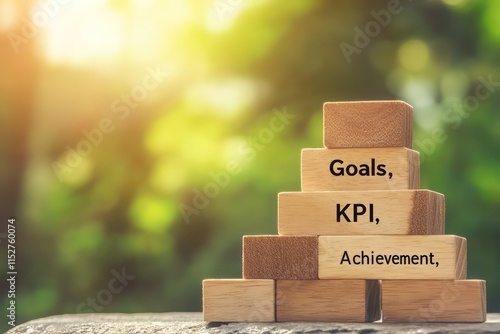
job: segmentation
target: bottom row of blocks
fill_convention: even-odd
[[[212,279],[203,281],[203,320],[209,322],[269,322],[280,321],[355,322],[369,322],[378,320],[382,317],[383,322],[484,322],[486,318],[486,302],[485,281],[480,280],[303,280],[229,279]]]

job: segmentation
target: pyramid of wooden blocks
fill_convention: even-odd
[[[419,189],[420,177],[419,153],[412,149],[412,107],[401,101],[325,102],[323,110],[323,148],[302,150],[301,165],[302,192],[283,192],[278,195],[278,235],[243,236],[243,279],[212,279],[203,281],[203,319],[209,322],[265,322],[284,321],[369,322],[382,319],[383,322],[484,322],[486,318],[486,281],[466,279],[467,267],[467,249],[466,238],[445,234],[445,204],[443,195],[429,190]]]

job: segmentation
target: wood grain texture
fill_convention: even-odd
[[[359,102],[325,102],[323,108],[323,123],[324,133],[323,140],[325,148],[379,147],[405,147],[412,148],[412,130],[413,118],[412,114],[413,108],[408,104],[402,101],[363,101]]]
[[[486,283],[482,280],[382,280],[382,298],[383,322],[486,322]]]
[[[277,280],[276,285],[276,321],[337,322],[368,322],[380,320],[380,286],[378,280],[312,280]]]
[[[368,148],[334,149],[303,149],[301,161],[301,175],[302,191],[342,191],[365,190],[389,190],[418,189],[420,184],[420,167],[419,152],[401,147],[399,148]],[[347,172],[353,174],[355,170],[359,171],[353,175],[348,175]]]
[[[271,280],[253,280],[231,279],[209,279],[203,281],[203,320],[209,322],[275,322],[275,281]]]
[[[420,236],[410,235],[406,236],[400,235],[392,236],[319,236],[319,262],[318,267],[320,279],[462,279],[466,278],[467,261],[466,256],[466,239],[451,235],[432,235]]]
[[[387,234],[395,235],[400,234],[424,235],[429,234],[443,234],[445,229],[445,206],[444,195],[427,190],[399,190],[395,191],[354,191],[328,192],[284,192],[278,194],[278,230],[280,235],[312,235]]]
[[[311,236],[243,236],[243,278],[248,279],[279,279],[283,280],[298,279],[318,279],[318,238]]]

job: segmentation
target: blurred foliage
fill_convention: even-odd
[[[412,2],[403,0],[386,25],[370,31],[369,41],[346,59],[340,44],[356,45],[356,27],[365,32],[368,23],[395,1],[346,2],[310,1],[103,1],[71,1],[51,17],[50,24],[15,53],[8,43],[2,46],[1,87],[34,85],[35,90],[22,93],[32,106],[24,122],[13,122],[17,110],[7,93],[0,93],[1,122],[4,127],[2,151],[26,128],[27,148],[15,148],[27,157],[23,166],[8,163],[8,154],[0,167],[5,180],[19,173],[21,194],[15,201],[18,209],[0,202],[2,218],[17,217],[18,322],[59,313],[75,313],[88,298],[95,298],[121,268],[136,277],[97,312],[201,311],[201,281],[205,278],[241,277],[241,237],[246,234],[277,234],[277,192],[300,190],[300,148],[322,146],[322,103],[328,101],[401,99],[414,106],[414,148],[422,153],[421,187],[446,194],[447,232],[468,238],[468,277],[487,279],[488,312],[500,312],[500,277],[497,270],[500,251],[500,136],[499,91],[500,11],[499,2],[453,0]],[[133,107],[123,102],[151,72],[160,68],[168,74]],[[114,126],[86,156],[73,157],[71,150],[81,149],[87,133],[100,128],[104,118]],[[36,75],[18,77],[7,69],[17,61],[39,63]],[[294,115],[280,131],[267,132],[278,112]],[[36,49],[32,60],[19,60],[30,46]],[[5,35],[20,26],[0,26]],[[5,10],[12,1],[0,0],[0,11]],[[2,186],[6,198],[14,190]],[[478,89],[489,96],[478,99]],[[495,82],[488,88],[482,87],[487,80]],[[203,201],[200,192],[212,194]],[[5,269],[4,255],[0,262]]]

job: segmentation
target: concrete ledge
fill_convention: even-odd
[[[88,314],[60,315],[34,320],[15,327],[6,333],[11,334],[36,334],[40,333],[51,334],[67,334],[71,333],[84,334],[90,333],[123,334],[141,333],[145,334],[174,333],[247,333],[251,334],[294,333],[374,333],[417,333],[422,334],[431,333],[435,334],[452,332],[457,333],[500,333],[500,314],[488,314],[488,321],[484,323],[469,324],[461,323],[445,324],[441,323],[429,324],[425,323],[417,324],[354,323],[294,323],[290,322],[282,323],[206,323],[202,321],[201,313],[153,313],[151,314]]]

